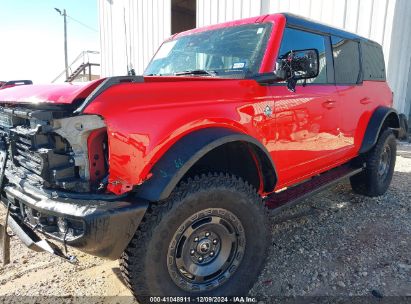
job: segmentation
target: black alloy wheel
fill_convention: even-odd
[[[141,224],[121,258],[120,265],[124,280],[140,303],[148,303],[151,296],[246,296],[257,279],[266,259],[270,235],[268,226],[267,213],[262,200],[253,186],[239,178],[228,174],[209,173],[209,174],[187,179],[179,184],[168,199],[150,206]]]
[[[216,288],[223,284],[235,271],[241,262],[244,252],[246,244],[246,240],[243,226],[239,220],[234,214],[227,210],[221,209],[207,209],[199,212],[187,219],[177,230],[169,247],[168,262],[168,270],[175,283],[181,288],[188,291],[209,290]]]

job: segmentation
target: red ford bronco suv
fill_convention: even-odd
[[[344,178],[350,178],[353,190],[361,195],[378,196],[385,193],[392,179],[396,155],[396,139],[399,127],[399,116],[392,107],[392,93],[386,82],[384,61],[381,46],[362,37],[288,14],[273,14],[191,30],[173,36],[163,43],[147,68],[144,76],[125,76],[102,79],[83,85],[37,85],[16,87],[0,91],[1,159],[1,199],[8,210],[7,224],[28,247],[37,251],[47,251],[74,262],[67,248],[73,247],[90,254],[110,259],[119,259],[124,279],[138,299],[144,300],[144,296],[245,295],[252,286],[264,265],[270,236],[265,207],[280,210]],[[8,234],[3,234],[3,249],[7,261]]]

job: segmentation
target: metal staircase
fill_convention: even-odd
[[[100,78],[100,72],[96,70],[101,64],[97,63],[99,58],[97,58],[100,53],[96,51],[82,51],[76,58],[68,67],[69,75],[65,80],[66,70],[65,68],[52,82],[53,83],[60,81],[69,82],[75,82],[73,81],[80,82],[89,81]]]

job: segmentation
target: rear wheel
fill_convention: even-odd
[[[123,255],[120,262],[123,275],[127,283],[139,301],[145,302],[144,296],[176,296],[180,295],[195,296],[201,295],[216,296],[245,295],[256,280],[265,260],[269,234],[266,215],[261,199],[252,186],[238,178],[229,175],[217,174],[209,174],[183,182],[164,203],[151,206],[143,222]]]
[[[372,197],[383,195],[387,190],[391,182],[393,175],[396,159],[396,139],[391,129],[386,129],[381,134],[376,144],[371,151],[364,156],[366,167],[363,172],[350,178],[351,185],[354,192],[364,195]]]

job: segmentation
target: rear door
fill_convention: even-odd
[[[335,81],[338,93],[336,98],[340,106],[341,112],[341,122],[340,127],[342,142],[345,148],[345,157],[350,158],[356,154],[355,147],[356,146],[355,139],[359,138],[355,133],[364,128],[359,128],[359,124],[362,115],[366,113],[371,108],[373,100],[372,96],[373,92],[366,87],[363,82],[362,77],[360,53],[360,42],[349,39],[335,36],[331,36],[331,40],[334,65]]]
[[[289,92],[284,82],[270,87],[273,98],[275,102],[276,136],[274,159],[280,177],[279,186],[285,186],[326,169],[335,162],[336,154],[340,148],[339,128],[340,118],[340,106],[336,99],[336,88],[333,82],[333,74],[330,41],[330,37],[296,28],[285,28],[279,53],[279,57],[292,50],[317,49],[320,55],[320,74],[314,79],[308,80],[305,86],[302,80],[296,87],[296,92]]]

